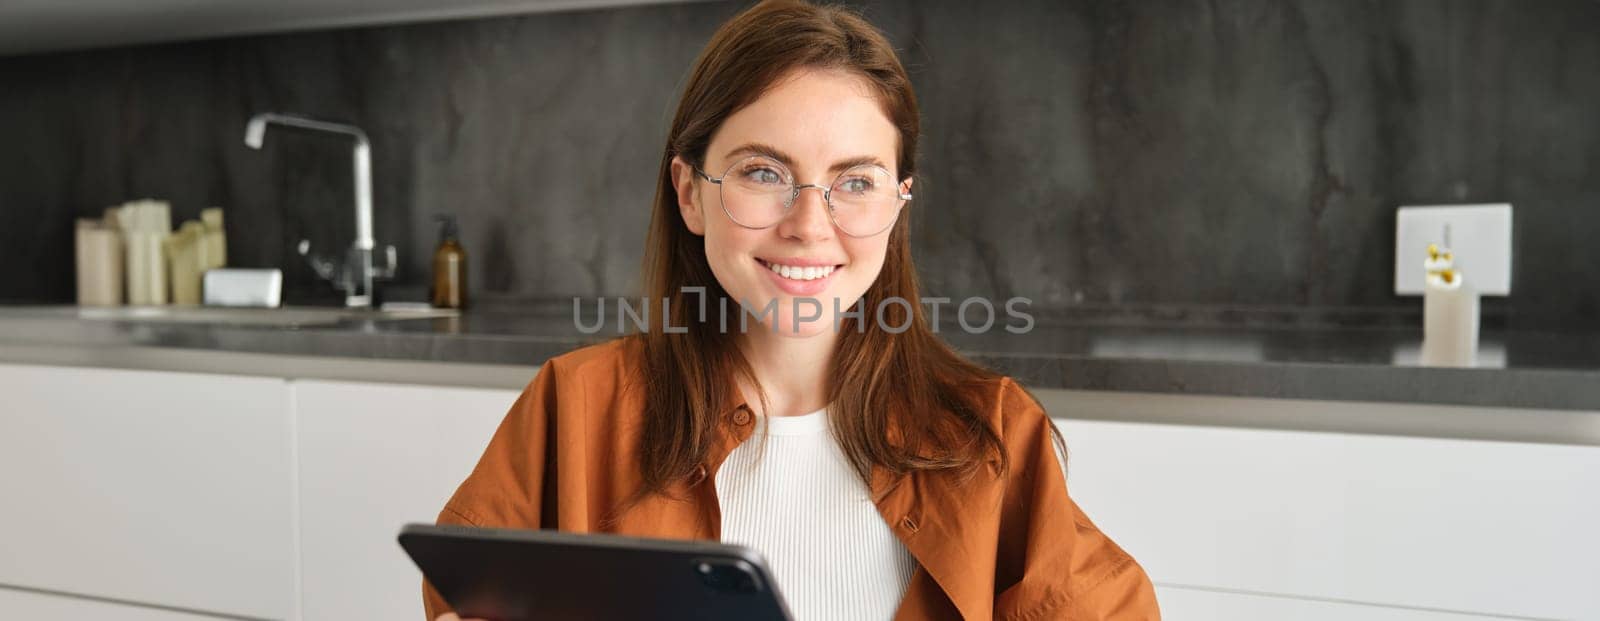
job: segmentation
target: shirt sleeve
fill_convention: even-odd
[[[554,507],[553,499],[546,498],[550,488],[544,483],[548,468],[546,444],[551,422],[557,411],[557,373],[554,359],[541,367],[532,381],[515,402],[491,439],[475,468],[442,509],[437,520],[437,524],[500,528],[542,528]],[[454,611],[431,584],[423,579],[423,599],[426,617],[430,621],[442,614]]]
[[[1054,425],[1034,397],[1008,379],[1003,390],[1003,434],[1010,460],[1002,506],[1000,551],[996,580],[995,619],[1008,620],[1072,619],[1085,621],[1161,619],[1153,586],[1140,564],[1097,528],[1069,494],[1053,436]]]

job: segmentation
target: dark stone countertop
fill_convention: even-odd
[[[1034,388],[1297,399],[1600,411],[1600,334],[1565,334],[1484,330],[1478,368],[1421,367],[1416,361],[1421,334],[1410,316],[1316,316],[1286,311],[1156,312],[1109,312],[1102,310],[1036,316],[1036,326],[1027,334],[1010,334],[998,324],[989,333],[969,334],[955,324],[941,325],[940,333],[961,352]],[[228,325],[214,322],[84,319],[73,306],[0,306],[0,347],[143,347],[380,360],[534,366],[553,356],[619,334],[613,325],[590,336],[576,329],[569,299],[518,306],[519,310],[469,311],[458,316],[396,320],[350,317],[319,325],[277,326]]]

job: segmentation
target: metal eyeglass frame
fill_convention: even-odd
[[[860,238],[871,237],[891,229],[898,220],[898,213],[912,197],[911,193],[896,193],[896,197],[902,202],[896,207],[895,218],[882,228],[871,233],[859,234],[848,231],[837,221],[835,211],[831,198],[831,186],[852,171],[862,168],[875,168],[884,172],[886,177],[895,178],[886,168],[871,164],[863,164],[843,171],[827,186],[812,184],[798,184],[793,182],[794,173],[781,163],[764,156],[751,156],[736,161],[725,170],[722,176],[714,178],[699,167],[692,167],[694,172],[708,181],[719,186],[719,202],[724,213],[732,222],[747,229],[760,230],[774,226],[790,213],[801,191],[807,188],[815,188],[821,190],[828,210],[830,221],[836,229],[848,236]],[[789,198],[785,201],[783,215],[771,224],[763,226],[751,226],[739,221],[728,209],[721,193],[723,181],[735,167],[752,159],[767,159],[780,166],[790,180],[791,191]]]

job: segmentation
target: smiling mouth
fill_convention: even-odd
[[[771,262],[763,259],[757,259],[761,264],[769,270],[786,279],[800,281],[807,281],[821,279],[830,275],[843,264],[816,266],[794,266]]]

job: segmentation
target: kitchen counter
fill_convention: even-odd
[[[1391,320],[1358,322],[1379,327],[1351,327],[1355,321],[1304,321],[1304,315],[1183,317],[1181,321],[1143,316],[1072,315],[1036,315],[1036,324],[1028,334],[1009,334],[1000,322],[988,333],[969,334],[953,323],[941,326],[940,334],[964,353],[1035,388],[1123,392],[1600,411],[1600,336],[1485,331],[1478,368],[1421,367],[1416,361],[1421,332]],[[576,328],[569,299],[522,305],[519,312],[473,311],[450,317],[394,320],[345,319],[318,325],[247,326],[200,322],[87,319],[73,306],[0,306],[0,362],[61,362],[128,359],[131,351],[203,354],[275,354],[304,374],[308,365],[336,369],[360,358],[401,370],[401,363],[447,363],[465,377],[502,370],[504,378],[490,384],[517,385],[526,381],[527,370],[562,352],[618,335],[614,319],[597,334],[585,335]]]

